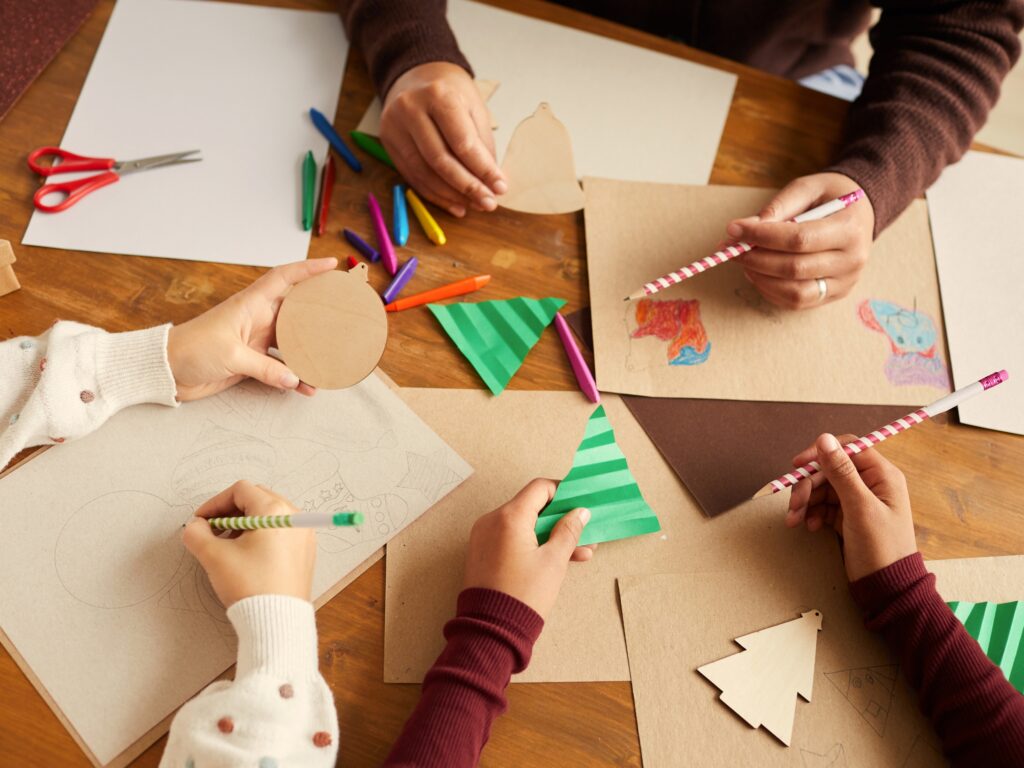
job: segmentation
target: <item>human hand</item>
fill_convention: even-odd
[[[457,217],[464,216],[468,207],[490,212],[498,206],[494,196],[507,192],[507,185],[496,161],[489,113],[472,78],[459,66],[444,61],[417,65],[403,74],[393,83],[384,100],[381,118],[380,138],[399,171],[416,190]]]
[[[468,549],[464,583],[465,588],[480,587],[503,592],[521,601],[545,618],[555,602],[570,561],[584,562],[592,558],[595,545],[578,547],[577,543],[590,516],[589,510],[579,509],[569,512],[555,525],[547,542],[539,546],[535,532],[538,515],[553,497],[557,484],[551,479],[535,479],[503,506],[479,518],[472,528]]]
[[[236,538],[227,538],[216,535],[205,518],[220,516],[295,514],[295,510],[287,500],[270,490],[247,481],[239,481],[206,502],[195,511],[195,518],[184,527],[183,540],[186,547],[197,559],[208,575],[214,590],[225,608],[244,598],[264,594],[287,595],[309,601],[316,555],[315,535],[311,528],[261,529],[241,532]]]
[[[899,469],[872,448],[848,457],[841,447],[857,438],[852,435],[835,436],[823,433],[814,444],[792,460],[796,468],[816,459],[822,470],[794,486],[786,519],[786,526],[795,527],[805,520],[808,530],[817,531],[825,524],[832,525],[842,538],[846,570],[851,583],[918,551],[905,476]]]
[[[178,401],[196,400],[219,392],[249,376],[277,389],[293,389],[305,395],[315,394],[314,388],[299,381],[298,377],[282,362],[267,355],[268,347],[276,345],[276,318],[283,299],[292,286],[314,276],[335,269],[338,260],[332,257],[298,262],[271,269],[247,287],[201,315],[171,329],[168,336],[168,361],[175,379]]]
[[[798,224],[789,220],[814,207],[856,190],[859,185],[847,176],[836,173],[821,173],[798,178],[788,184],[756,216],[735,220],[728,225],[727,232],[732,241],[742,241],[758,247],[739,258],[747,277],[767,300],[781,307],[792,309],[809,308],[841,298],[851,290],[866,265],[873,238],[874,220],[873,206],[867,197],[824,219]],[[827,293],[821,298],[817,281],[821,277]]]

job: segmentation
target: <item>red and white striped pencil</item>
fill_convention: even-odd
[[[647,283],[640,289],[626,297],[624,301],[636,300],[653,294],[682,282],[720,264],[727,262],[752,250],[757,247],[744,242],[736,242],[715,253]],[[823,219],[846,208],[865,197],[864,191],[859,188],[857,190],[825,203],[793,218],[792,222],[799,223]]]
[[[867,435],[845,445],[843,449],[847,455],[856,454],[873,446],[928,419],[951,409],[966,400],[1005,381],[1009,378],[1007,371],[1003,370],[991,374],[889,424]],[[752,498],[757,498],[779,492],[794,485],[820,471],[820,466],[817,461],[812,461],[807,464],[781,476],[762,487]]]

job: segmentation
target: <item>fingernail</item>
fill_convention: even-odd
[[[734,238],[738,238],[742,237],[743,233],[743,227],[739,224],[734,222],[728,225],[727,232],[730,236]]]
[[[280,378],[281,385],[285,388],[289,389],[293,389],[298,386],[300,381],[297,375],[290,371],[286,371]]]
[[[834,435],[827,433],[822,436],[821,440],[824,446],[827,451],[835,451],[840,449],[841,447]]]
[[[486,196],[481,199],[480,203],[483,208],[488,211],[494,210],[497,206],[497,202],[492,196]]]
[[[584,526],[590,521],[591,517],[591,512],[588,508],[583,508],[579,510],[578,516],[581,522]]]
[[[463,206],[453,206],[448,210],[452,215],[460,218],[465,216],[466,210]]]
[[[502,180],[497,180],[493,185],[493,191],[498,195],[505,194],[508,190],[508,186],[506,182]]]

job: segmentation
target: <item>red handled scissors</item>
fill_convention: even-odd
[[[201,150],[194,150],[128,161],[119,161],[112,158],[96,158],[80,156],[56,147],[42,147],[32,152],[28,157],[28,165],[34,172],[46,178],[58,174],[98,170],[106,172],[70,181],[45,184],[37,190],[33,198],[34,205],[38,210],[51,213],[66,210],[87,195],[103,187],[118,181],[121,175],[161,167],[184,163],[197,162],[203,158],[188,158]],[[49,194],[58,194],[63,196],[59,202],[48,204],[43,200]],[[49,157],[49,164],[43,165],[38,161]]]

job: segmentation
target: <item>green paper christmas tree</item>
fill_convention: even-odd
[[[947,604],[972,637],[976,639],[990,660],[1000,668],[1006,677],[1018,692],[1024,693],[1024,652],[1021,647],[1024,634],[1024,604],[1020,601],[1001,603],[952,601]]]
[[[572,468],[559,485],[551,502],[540,514],[535,530],[541,544],[547,540],[554,525],[567,513],[578,507],[585,507],[591,511],[591,519],[584,530],[580,541],[581,545],[615,540],[660,531],[660,525],[654,512],[645,501],[636,482],[628,468],[626,459],[616,443],[613,430],[608,420],[603,406],[598,406],[589,418],[583,438],[573,460]]]
[[[557,298],[533,299],[519,297],[515,299],[445,305],[431,304],[428,307],[463,354],[473,366],[494,395],[500,394],[518,369],[528,353],[538,341],[542,332],[552,321],[556,312],[567,302]]]

